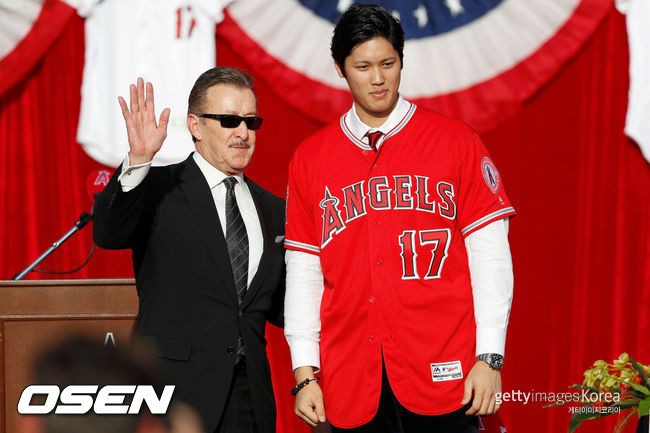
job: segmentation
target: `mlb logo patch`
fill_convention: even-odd
[[[436,363],[432,363],[431,366],[432,379],[434,382],[443,381],[462,379],[463,377],[462,366],[460,361],[452,361],[454,362]]]
[[[490,190],[495,194],[499,191],[501,180],[500,175],[493,162],[488,157],[484,157],[481,162],[481,169],[483,176],[485,182]]]

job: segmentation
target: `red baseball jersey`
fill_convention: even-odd
[[[496,220],[516,214],[503,189],[500,175],[476,133],[461,123],[412,105],[407,115],[386,137],[377,154],[349,131],[342,116],[340,123],[327,127],[301,144],[296,151],[290,166],[287,206],[286,248],[319,255],[324,278],[324,291],[321,304],[321,374],[327,416],[334,425],[345,428],[358,426],[372,420],[377,410],[381,388],[382,352],[391,386],[400,403],[410,411],[430,415],[449,413],[461,407],[464,378],[474,364],[475,332],[472,291],[464,239],[468,234]]]

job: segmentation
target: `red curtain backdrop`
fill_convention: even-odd
[[[504,392],[565,393],[568,385],[582,381],[582,372],[596,359],[610,360],[625,350],[640,361],[650,364],[650,169],[635,144],[623,136],[628,84],[628,50],[623,16],[612,10],[582,51],[514,117],[483,136],[519,215],[511,223],[510,235],[515,271],[515,294],[502,377]],[[0,278],[8,279],[32,261],[73,225],[80,213],[92,207],[85,188],[87,175],[101,166],[86,156],[74,139],[79,112],[84,35],[82,18],[73,17],[50,49],[25,78],[0,98],[0,240]],[[276,194],[284,196],[288,160],[300,140],[321,126],[291,108],[260,79],[257,83],[260,111],[266,120],[260,133],[255,158],[247,174]],[[500,413],[509,432],[566,432],[570,415],[566,407],[543,409],[544,401],[505,402]],[[292,381],[287,348],[279,329],[269,329],[269,349],[278,404],[278,432],[304,432],[308,429],[294,416],[289,391]],[[132,277],[130,252],[97,251],[88,266],[68,278]],[[49,269],[72,269],[83,261],[93,242],[89,226],[66,243],[40,266]],[[218,63],[243,66],[234,49],[218,41]],[[611,431],[616,418],[586,422],[580,429],[583,433]],[[30,273],[29,278],[53,277]],[[635,418],[626,431],[634,431]]]

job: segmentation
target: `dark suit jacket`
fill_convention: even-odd
[[[240,313],[225,240],[211,192],[203,175],[191,156],[185,162],[163,167],[153,167],[140,185],[127,193],[123,192],[117,178],[122,169],[117,169],[110,182],[95,201],[94,240],[101,247],[111,249],[132,249],[139,306],[135,333],[153,340],[158,348],[166,379],[177,386],[173,397],[189,403],[199,410],[207,433],[213,432],[221,419],[233,375],[238,335],[241,333],[246,351],[246,362],[257,423],[263,433],[275,431],[275,407],[266,350],[265,329],[266,320],[282,327],[282,309],[284,293],[284,201],[246,179],[258,212],[264,238],[264,249],[258,269],[246,294]]]

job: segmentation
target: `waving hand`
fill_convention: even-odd
[[[142,78],[138,78],[137,85],[130,84],[130,110],[123,98],[119,95],[118,100],[126,123],[129,145],[129,158],[130,166],[149,162],[160,149],[167,134],[167,127],[170,115],[170,108],[164,108],[157,123],[155,118],[153,85],[149,82],[146,83],[146,98],[145,94],[145,85]]]

